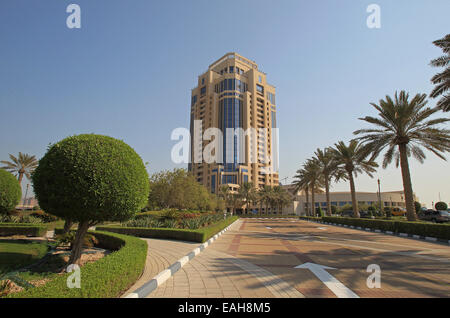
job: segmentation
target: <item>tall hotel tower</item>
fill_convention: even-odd
[[[266,80],[266,74],[260,71],[257,64],[235,53],[228,53],[209,66],[208,70],[198,77],[198,84],[196,88],[192,89],[190,129],[191,133],[191,145],[189,169],[193,174],[197,181],[207,187],[213,193],[217,193],[222,185],[227,185],[233,190],[237,190],[244,182],[251,182],[256,188],[261,188],[265,185],[272,186],[279,185],[277,169],[278,159],[276,120],[275,87],[268,84]],[[209,128],[219,128],[223,135],[217,155],[221,159],[212,163],[207,163],[202,156],[202,152],[205,148],[215,138],[195,138],[203,135]],[[257,133],[254,139],[248,135],[244,137],[245,142],[240,142],[241,137],[226,135],[227,128],[240,128],[244,131],[250,131],[252,127]]]

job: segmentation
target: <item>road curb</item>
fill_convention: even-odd
[[[405,233],[397,233],[397,234],[391,231],[385,231],[377,229],[364,228],[352,226],[343,225],[343,224],[330,223],[322,221],[316,221],[308,220],[300,219],[304,221],[334,226],[343,227],[344,227],[356,230],[368,231],[377,233],[381,234],[397,236],[407,238],[415,239],[424,241],[442,243],[450,245],[450,240],[440,239],[433,237],[429,237],[421,236],[413,234]]]
[[[161,285],[168,279],[171,277],[186,264],[197,255],[201,253],[204,249],[210,245],[229,229],[233,225],[240,219],[237,219],[232,223],[224,229],[212,237],[207,241],[203,243],[186,255],[181,258],[177,261],[151,279],[142,286],[125,296],[124,298],[144,298],[147,296]]]

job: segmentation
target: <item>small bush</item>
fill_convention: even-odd
[[[416,201],[414,202],[415,210],[416,214],[417,214],[421,211],[421,207],[422,207],[420,203]]]
[[[0,169],[0,214],[6,214],[13,210],[19,204],[22,194],[21,187],[17,179],[10,173],[4,169]]]
[[[387,218],[391,218],[392,216],[392,208],[389,207],[385,207],[384,209],[384,213]]]
[[[75,240],[76,231],[69,231],[68,233],[60,234],[56,236],[56,238],[58,245],[67,245],[71,248]],[[89,233],[87,234],[86,234],[83,240],[83,246],[89,248],[91,248],[95,246],[99,243],[95,236],[95,235]]]
[[[59,219],[55,216],[49,214],[42,211],[37,211],[32,213],[31,212],[30,216],[38,218],[42,220],[42,222],[47,223],[54,222],[58,220]]]

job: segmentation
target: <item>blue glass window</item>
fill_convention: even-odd
[[[264,87],[258,84],[256,86],[258,94],[259,93],[264,94]]]
[[[211,192],[214,193],[215,193],[216,180],[216,176],[214,175],[212,175],[211,178]]]

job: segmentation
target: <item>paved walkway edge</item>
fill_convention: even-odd
[[[350,226],[337,223],[332,223],[321,221],[314,221],[310,220],[300,219],[300,220],[314,223],[325,224],[330,226],[334,226],[350,228],[356,230],[358,230],[374,232],[383,234],[388,235],[398,236],[408,238],[420,240],[424,240],[429,242],[433,242],[442,243],[450,245],[450,240],[440,239],[432,237],[427,237],[405,233],[398,233],[398,235],[397,235],[391,231],[386,231],[375,229],[368,228],[362,229],[364,228],[358,227]]]
[[[237,219],[227,227],[212,237],[206,242],[200,245],[189,253],[174,263],[166,269],[158,274],[152,279],[139,288],[125,296],[124,298],[144,298],[154,291],[158,286],[162,285],[165,281],[171,277],[188,262],[210,245],[240,219]]]

